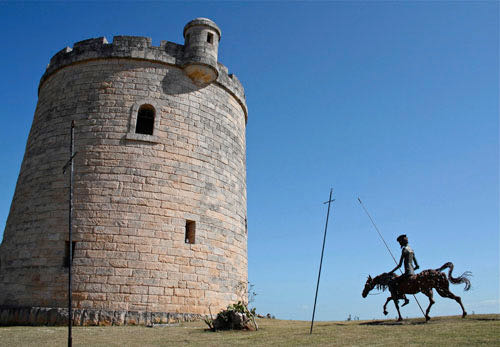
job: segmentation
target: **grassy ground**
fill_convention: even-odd
[[[205,331],[206,325],[202,322],[181,324],[176,326],[150,328],[146,327],[73,327],[73,346],[148,346],[189,345],[198,346],[247,345],[267,346],[274,345],[290,346],[319,345],[377,346],[396,345],[437,345],[441,346],[500,345],[500,315],[472,315],[464,319],[458,317],[436,317],[426,324],[423,319],[411,319],[400,324],[394,321],[315,322],[313,335],[309,334],[310,322],[300,321],[270,320],[264,319],[258,320],[260,331],[252,332],[215,332]],[[0,327],[0,346],[67,346],[67,327]]]

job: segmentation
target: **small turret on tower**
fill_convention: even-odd
[[[205,18],[197,18],[187,23],[184,28],[185,50],[183,61],[183,68],[185,72],[194,82],[207,84],[216,80],[218,76],[217,63],[219,40],[220,42],[221,32],[218,26],[212,20]]]

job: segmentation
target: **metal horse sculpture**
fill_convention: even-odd
[[[465,284],[465,291],[469,290],[471,286],[469,279],[471,273],[467,271],[460,276],[456,278],[451,275],[454,267],[453,263],[448,262],[438,269],[434,269],[425,270],[415,275],[400,278],[394,274],[384,273],[372,278],[369,275],[362,294],[364,299],[374,287],[383,291],[388,288],[391,294],[387,299],[383,307],[385,316],[388,314],[386,307],[389,301],[393,300],[399,316],[398,322],[402,320],[402,317],[399,308],[398,300],[403,299],[403,294],[415,294],[421,292],[429,298],[429,305],[425,313],[426,321],[430,320],[429,312],[431,307],[435,302],[433,299],[433,288],[437,291],[440,296],[450,298],[458,302],[462,309],[462,319],[467,315],[460,297],[453,294],[449,289],[449,281],[453,284]],[[449,267],[448,278],[442,271]]]

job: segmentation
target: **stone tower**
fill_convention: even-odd
[[[195,318],[218,310],[245,297],[247,278],[246,177],[246,153],[245,134],[247,111],[243,86],[217,59],[221,31],[213,21],[198,17],[184,27],[185,45],[164,41],[156,48],[147,37],[116,36],[110,44],[104,37],[77,42],[54,55],[40,81],[38,101],[0,250],[0,323],[59,324],[66,318],[69,247],[72,247],[74,324],[143,324]],[[63,175],[62,168],[68,159],[69,128],[75,120],[75,151],[73,245],[68,243],[68,174]]]

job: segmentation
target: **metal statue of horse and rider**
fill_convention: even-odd
[[[389,301],[393,300],[399,316],[398,321],[402,320],[398,302],[400,300],[404,300],[403,307],[410,302],[404,294],[415,294],[421,292],[429,298],[429,305],[425,313],[426,322],[430,319],[429,313],[431,307],[434,303],[433,296],[433,289],[435,289],[440,296],[453,299],[462,307],[462,319],[467,315],[460,297],[453,294],[449,289],[449,281],[453,284],[465,284],[465,291],[469,290],[471,286],[469,279],[471,273],[467,271],[460,276],[456,278],[452,276],[453,263],[449,262],[437,269],[431,269],[425,270],[417,274],[413,271],[419,268],[415,255],[413,251],[408,244],[408,239],[406,235],[400,235],[397,239],[402,248],[402,252],[399,264],[392,270],[388,273],[383,273],[373,278],[369,276],[366,282],[362,295],[364,299],[372,289],[376,288],[383,291],[389,289],[390,295],[387,299],[383,307],[385,316],[388,314],[386,307]],[[394,272],[404,264],[405,273],[398,277]],[[448,277],[441,272],[448,268]]]

